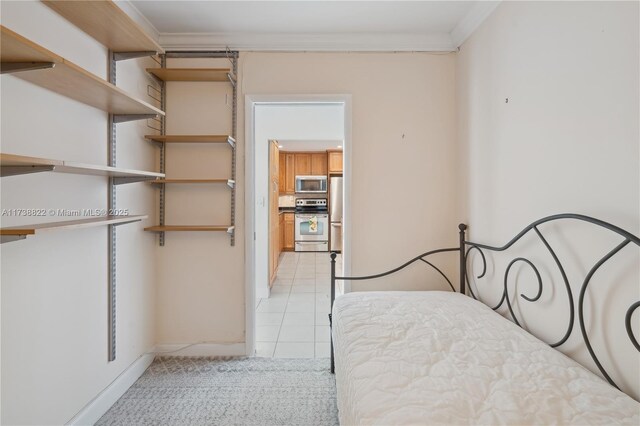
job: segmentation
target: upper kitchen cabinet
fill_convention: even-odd
[[[288,154],[294,158],[295,170],[294,175],[327,175],[327,154],[323,152],[306,152],[302,153]]]
[[[285,161],[283,165],[281,162],[281,167],[285,168],[284,174],[285,180],[283,184],[281,183],[285,193],[290,194],[295,193],[295,154],[291,153],[284,153]]]
[[[311,153],[311,175],[327,175],[327,153]]]
[[[279,190],[280,194],[282,194],[286,192],[285,184],[286,178],[286,154],[280,151],[279,156]]]
[[[280,194],[295,194],[295,175],[319,175],[326,176],[328,163],[327,157],[327,153],[323,152],[280,152]]]
[[[343,174],[343,154],[342,150],[328,150],[327,152],[328,162],[327,160],[328,168],[328,174]]]
[[[311,154],[307,153],[295,153],[295,176],[304,175],[311,175]]]

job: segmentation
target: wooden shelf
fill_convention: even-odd
[[[160,143],[227,143],[233,147],[235,147],[235,139],[228,135],[145,135],[145,139]]]
[[[147,68],[146,71],[164,81],[214,82],[221,82],[228,81],[235,82],[235,78],[229,68]]]
[[[50,171],[64,173],[104,176],[116,178],[114,182],[116,184],[128,183],[146,180],[154,180],[158,178],[164,178],[165,174],[152,172],[126,169],[106,166],[87,164],[40,158],[9,154],[4,154],[0,153],[0,176],[9,176],[30,173]]]
[[[12,72],[17,77],[67,97],[110,113],[118,115],[128,115],[149,116],[164,115],[163,111],[143,101],[133,98],[123,90],[59,56],[37,44],[0,25],[1,33],[0,59],[2,63],[2,73]],[[41,65],[50,67],[42,69],[33,69]]]
[[[164,54],[164,49],[154,40],[132,19],[119,7],[112,1],[77,1],[43,0],[42,2],[76,26],[114,52],[131,52],[152,51]]]
[[[122,224],[130,223],[140,221],[147,218],[147,215],[137,215],[133,216],[102,216],[85,219],[66,221],[44,223],[40,224],[28,225],[4,228],[0,228],[0,234],[3,243],[23,239],[30,235],[36,235],[42,232],[57,230],[65,230],[85,228],[100,226]]]
[[[218,226],[218,225],[160,225],[144,228],[145,231],[159,232],[180,231],[192,231],[221,232],[233,233],[235,227],[231,226],[223,225]]]
[[[232,188],[235,186],[235,181],[230,179],[157,179],[148,183],[155,184],[219,184],[223,183]]]

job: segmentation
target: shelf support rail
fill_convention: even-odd
[[[117,235],[115,224],[109,224],[108,229],[108,278],[108,361],[114,361],[116,357],[116,246]],[[108,131],[108,165],[116,168],[116,145],[117,139],[116,124],[130,121],[146,119],[157,118],[158,114],[109,114]],[[114,52],[109,50],[109,82],[115,86],[117,82],[117,61],[157,55],[157,52],[148,51],[132,52]],[[108,191],[108,208],[111,212],[116,210],[117,185],[147,180],[149,177],[110,177]],[[164,102],[161,107],[164,111]]]
[[[116,227],[112,224],[108,226],[108,316],[108,361],[114,361],[116,358]],[[108,149],[108,165],[112,167],[116,167],[116,123],[120,122],[117,115],[109,114]],[[108,209],[113,212],[116,207],[116,197],[117,193],[116,188],[115,178],[110,177],[108,188]],[[109,51],[109,82],[116,86],[116,61],[114,52]]]
[[[234,184],[231,188],[231,213],[230,242],[231,246],[235,246],[235,226],[236,194],[236,148],[235,141],[237,134],[237,86],[235,78],[237,75],[238,52],[225,52],[227,57],[231,56],[230,60],[232,64],[233,77],[229,75],[229,80],[231,81],[233,94],[232,95],[232,136],[234,143],[232,146],[232,173],[231,180],[233,180]]]
[[[159,222],[160,226],[165,226],[165,219],[166,185],[162,183],[159,190],[160,205],[159,208]],[[167,93],[165,81],[157,80],[160,86],[161,110],[166,111],[166,100]],[[160,147],[160,173],[166,173],[166,144],[164,142]],[[160,132],[163,137],[166,133],[166,116],[160,116]],[[165,246],[165,232],[163,231],[159,233],[159,246]],[[161,62],[160,64],[161,68],[166,68],[166,55],[161,55]]]

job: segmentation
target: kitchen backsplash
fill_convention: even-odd
[[[298,194],[294,195],[279,195],[279,207],[295,207],[295,202],[296,198],[327,198],[327,194]]]
[[[279,207],[295,207],[295,198],[297,198],[293,195],[282,195],[280,196],[279,197]]]

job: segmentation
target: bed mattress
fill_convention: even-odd
[[[339,415],[341,425],[532,424],[601,424],[640,424],[640,403],[616,389],[571,359],[537,339],[481,303],[460,293],[431,292],[363,292],[347,294],[336,299],[333,309],[333,335],[335,348],[337,395]]]

